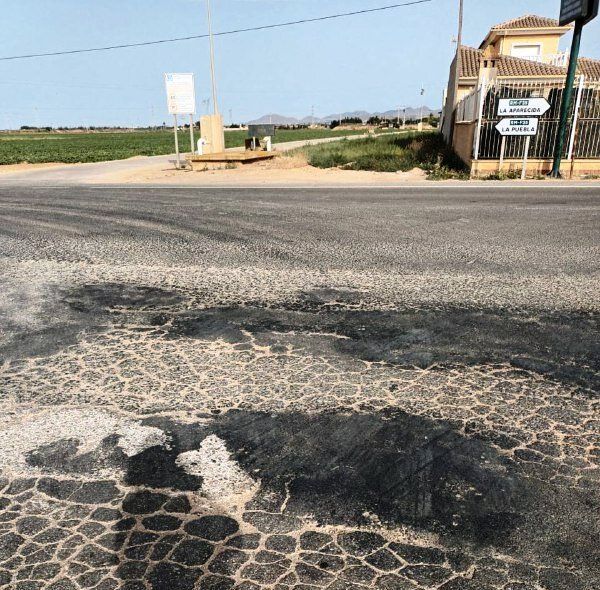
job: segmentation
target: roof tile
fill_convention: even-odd
[[[585,75],[586,79],[591,80],[600,81],[600,60],[587,58],[580,58],[578,62],[578,69],[581,74]]]
[[[562,76],[566,74],[566,68],[505,55],[500,55],[497,59],[498,75],[501,77],[513,77]],[[460,77],[467,78],[477,78],[479,75],[480,64],[483,53],[482,50],[466,46],[461,46],[461,72]],[[585,60],[587,69],[591,73],[595,71],[600,77],[600,61],[580,59],[580,69],[582,69],[582,61]]]
[[[522,29],[535,28],[555,28],[559,27],[559,21],[555,19],[533,15],[524,15],[524,16],[498,24],[492,27],[492,30]]]

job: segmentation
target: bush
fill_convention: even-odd
[[[345,169],[387,172],[407,171],[415,167],[419,167],[425,170],[430,178],[468,178],[465,165],[451,148],[447,146],[441,135],[436,133],[419,133],[413,132],[400,135],[383,135],[354,140],[347,140],[302,148],[298,150],[304,153],[309,164],[321,168],[341,167]]]

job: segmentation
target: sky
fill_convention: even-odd
[[[458,0],[432,0],[428,3],[328,21],[215,38],[219,106],[226,123],[247,121],[270,112],[302,118],[314,112],[316,117],[356,110],[383,111],[405,106],[440,107],[454,48],[452,39],[456,35]],[[123,125],[128,126],[169,123],[163,77],[164,72],[195,72],[198,114],[207,111],[204,101],[211,96],[208,40],[200,39],[167,44],[102,52],[0,62],[0,128],[15,128],[22,125],[57,126]],[[3,0],[0,10],[3,31],[0,40],[0,57],[84,48],[202,34],[207,32],[205,0]],[[212,0],[214,32],[347,12],[398,3],[403,0]],[[463,43],[478,46],[491,26],[526,13],[558,17],[560,0],[504,0],[500,2],[465,1]],[[600,58],[600,17],[585,27],[580,55]],[[563,37],[561,49],[568,49],[571,35]]]

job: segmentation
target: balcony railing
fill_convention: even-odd
[[[566,67],[568,60],[568,56],[566,52],[552,54],[534,55],[530,55],[512,56],[518,58],[536,62],[541,63],[557,66]]]

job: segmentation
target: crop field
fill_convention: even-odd
[[[173,131],[164,130],[152,131],[68,133],[48,132],[14,133],[0,133],[0,165],[24,163],[39,163],[62,162],[67,163],[94,162],[129,158],[136,156],[150,156],[174,153]],[[340,131],[325,129],[300,129],[296,130],[277,130],[276,142],[282,142],[343,136],[361,133],[361,131]],[[243,130],[227,131],[225,135],[227,147],[243,146],[247,132]],[[179,136],[181,151],[189,151],[190,144],[189,131],[180,131]],[[197,130],[194,137],[198,138]]]

